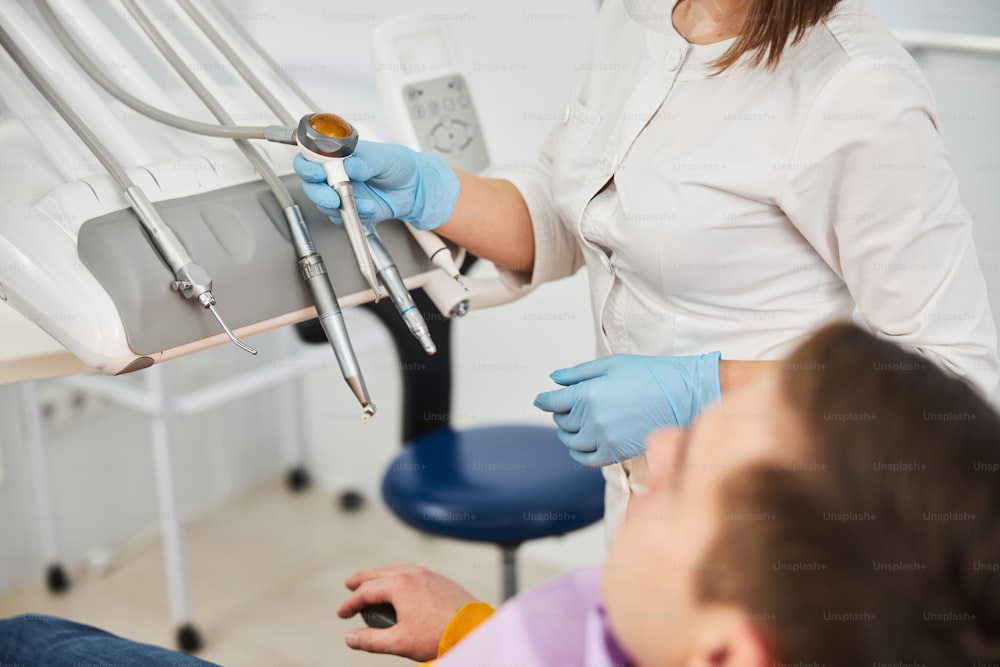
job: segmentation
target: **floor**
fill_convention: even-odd
[[[358,513],[341,513],[330,494],[314,490],[293,496],[278,481],[265,485],[186,525],[185,533],[193,616],[207,646],[197,655],[222,665],[288,667],[413,665],[409,660],[391,657],[354,653],[343,644],[344,633],[359,622],[340,620],[334,612],[345,595],[343,580],[358,569],[401,561],[417,562],[452,576],[479,598],[496,604],[500,586],[499,550],[490,545],[476,545],[428,537],[403,526],[380,505],[369,502]],[[65,594],[53,596],[40,584],[20,589],[0,597],[0,617],[29,612],[57,615],[98,626],[131,639],[173,647],[173,630],[167,609],[161,543],[152,536],[124,546],[115,556],[115,566],[104,575],[82,569],[72,572],[73,587]],[[560,568],[523,558],[519,568],[522,588],[531,587],[561,574]]]

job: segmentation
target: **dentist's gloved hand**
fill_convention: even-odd
[[[549,376],[564,388],[539,394],[533,403],[537,408],[553,413],[553,419],[559,427],[558,435],[576,461],[587,466],[600,467],[632,458],[644,452],[646,436],[656,428],[689,425],[702,410],[721,396],[718,369],[720,352],[695,356],[663,357],[617,354],[555,371]]]
[[[453,212],[459,193],[459,183],[456,175],[440,157],[414,151],[401,145],[359,141],[353,154],[345,159],[344,168],[352,183],[359,216],[363,222],[372,223],[392,219],[405,220],[418,229],[431,230],[445,223]],[[339,212],[340,197],[326,182],[327,176],[323,166],[299,155],[294,158],[293,166],[298,176],[304,181],[303,190],[310,200],[335,222],[341,223]]]

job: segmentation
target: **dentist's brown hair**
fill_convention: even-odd
[[[840,0],[749,0],[745,5],[743,27],[733,45],[712,64],[718,73],[737,63],[744,55],[748,53],[748,64],[755,67],[762,64],[771,70],[777,66],[786,47],[800,41],[811,28],[828,17]]]

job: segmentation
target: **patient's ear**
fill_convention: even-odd
[[[767,641],[760,630],[742,609],[729,606],[715,606],[707,608],[703,608],[698,612],[692,649],[687,667],[771,667],[774,657]]]

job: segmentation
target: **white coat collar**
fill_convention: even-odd
[[[669,63],[679,55],[683,55],[683,63],[677,79],[684,80],[706,78],[713,73],[711,63],[723,55],[735,41],[736,37],[706,45],[690,44],[683,36],[678,33],[672,22],[672,14],[678,0],[623,0],[628,17],[644,30],[647,46],[654,62]],[[732,71],[738,64],[726,72]]]

